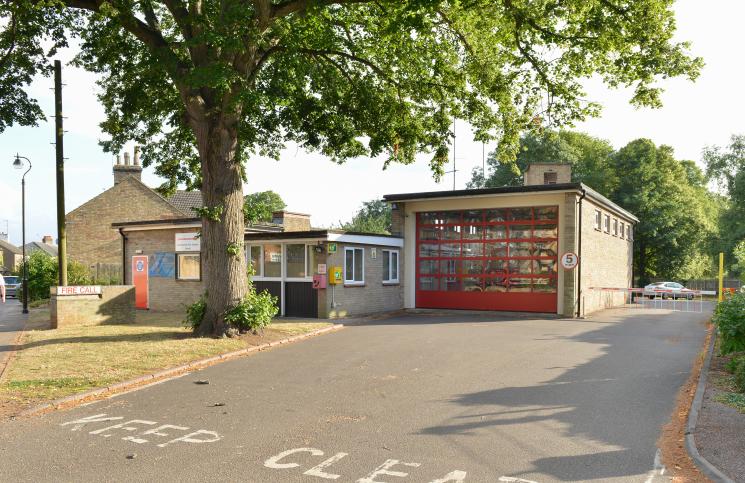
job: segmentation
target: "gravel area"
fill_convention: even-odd
[[[723,391],[714,385],[716,378],[723,370],[721,366],[721,359],[714,356],[707,381],[707,386],[695,432],[695,441],[700,454],[721,471],[735,481],[745,483],[745,414],[741,413],[735,409],[715,400],[716,396]]]

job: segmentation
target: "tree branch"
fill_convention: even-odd
[[[365,3],[370,3],[374,0],[287,0],[272,6],[271,18],[281,18],[306,9],[310,6],[318,6],[320,7],[332,5],[360,4]]]
[[[382,69],[369,60],[363,58],[346,52],[333,50],[319,49],[321,50],[300,48],[295,50],[303,53],[320,56],[329,55],[342,57],[347,59],[364,65],[368,67],[387,81],[398,87],[398,83],[391,79],[389,75]]]

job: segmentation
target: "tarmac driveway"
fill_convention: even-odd
[[[399,482],[589,481],[650,481],[661,426],[668,421],[678,390],[686,380],[705,336],[704,322],[710,315],[637,310],[608,311],[587,320],[572,320],[463,315],[451,316],[407,316],[356,327],[223,364],[158,385],[72,410],[0,424],[0,478],[4,481],[104,481]]]

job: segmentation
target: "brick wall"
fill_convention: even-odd
[[[80,325],[126,324],[135,322],[135,292],[133,286],[103,286],[102,295],[56,296],[56,287],[51,287],[50,308],[52,328],[54,329],[67,326]]]
[[[204,290],[204,281],[176,280],[175,269],[173,275],[164,277],[156,276],[149,276],[149,301],[151,310],[162,311],[184,311],[186,306],[197,300]],[[127,238],[126,245],[126,253],[125,280],[131,284],[132,276],[131,259],[133,255],[145,255],[149,257],[151,267],[156,253],[166,253],[171,254],[175,257],[175,234],[194,232],[198,228],[181,228],[175,229],[132,231],[124,232]],[[202,263],[202,273],[204,277],[204,263]]]
[[[571,182],[571,166],[566,164],[559,164],[538,163],[529,165],[524,174],[524,185],[544,185],[544,173],[556,173],[556,183],[567,183]]]
[[[578,196],[574,193],[565,194],[563,214],[560,219],[560,237],[563,241],[563,247],[559,253],[559,257],[568,252],[578,253],[577,240],[577,214],[578,210],[577,205]],[[563,274],[563,280],[562,284],[563,288],[563,309],[562,314],[567,317],[574,317],[576,313],[577,296],[576,295],[577,273],[579,267],[573,270],[565,270],[560,266],[556,268]],[[583,241],[583,247],[585,246],[584,239]],[[559,266],[561,262],[559,259]]]
[[[364,249],[364,286],[353,286],[337,285],[334,289],[330,284],[323,294],[319,294],[319,312],[321,317],[335,318],[339,317],[356,316],[398,310],[403,308],[403,289],[402,284],[383,284],[383,250],[399,250],[399,280],[404,281],[403,265],[403,250],[398,248],[382,246],[376,246],[338,243],[338,253],[327,256],[326,262],[329,268],[335,265],[344,268],[344,247],[358,247]],[[371,248],[375,248],[377,253],[376,259],[372,259],[372,252]],[[332,290],[335,304],[332,308]],[[325,312],[321,307],[326,307]]]
[[[122,256],[121,249],[121,238],[117,230],[110,227],[113,222],[121,222],[184,217],[181,213],[147,187],[133,178],[128,177],[100,195],[90,200],[66,215],[68,257],[89,267],[99,263],[121,265]]]

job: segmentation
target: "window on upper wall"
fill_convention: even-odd
[[[602,214],[600,210],[595,210],[594,226],[595,230],[601,231],[602,219]]]
[[[613,236],[618,236],[618,220],[614,218],[613,221]]]
[[[605,215],[604,218],[604,224],[603,228],[605,232],[606,233],[610,233],[610,215]]]
[[[620,231],[619,229],[620,238],[623,239],[625,238],[625,224],[622,222],[620,222]]]
[[[548,185],[557,184],[557,173],[555,172],[545,172],[544,175],[544,185]]]
[[[631,224],[627,225],[627,237],[626,235],[627,240],[632,241],[633,239],[633,230]]]
[[[399,252],[396,250],[382,250],[383,260],[383,283],[399,283]]]
[[[345,284],[349,285],[360,284],[364,284],[364,248],[359,248],[345,247],[345,257],[344,278]]]
[[[176,279],[181,280],[201,280],[201,257],[199,253],[178,253],[177,256]]]
[[[262,251],[262,247],[258,245],[246,246],[246,255],[247,263],[251,263],[250,264],[253,270],[253,277],[263,277]]]

